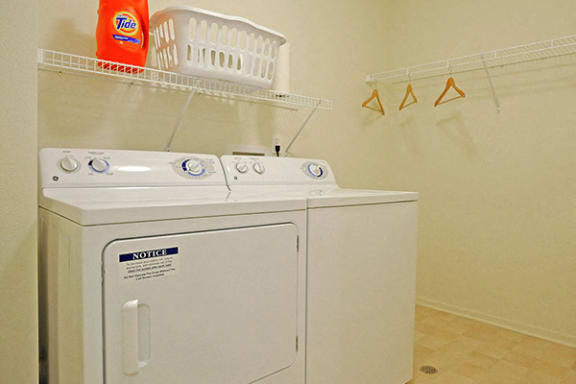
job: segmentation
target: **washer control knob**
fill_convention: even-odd
[[[244,161],[238,161],[235,165],[236,170],[241,173],[246,173],[249,169],[248,164]]]
[[[255,172],[259,174],[263,174],[265,172],[265,168],[263,163],[259,162],[256,162],[253,164],[253,168]]]
[[[201,160],[196,158],[191,158],[193,159],[188,159],[183,161],[182,165],[182,169],[187,173],[190,175],[195,176],[200,176],[204,174],[206,170]]]
[[[323,176],[324,172],[324,171],[321,165],[314,163],[310,163],[307,168],[310,174],[311,175],[316,178],[319,178]]]
[[[66,172],[70,173],[75,171],[79,169],[79,164],[77,160],[73,157],[69,155],[67,155],[59,161],[59,164],[60,168]]]
[[[109,168],[109,164],[105,159],[99,158],[95,158],[91,160],[90,160],[88,164],[90,168],[94,171],[98,173],[102,173],[106,172]]]

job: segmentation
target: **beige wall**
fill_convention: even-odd
[[[404,95],[405,85],[382,87],[391,115],[368,126],[365,130],[380,130],[376,144],[364,139],[361,146],[380,146],[376,173],[381,176],[373,186],[421,191],[420,251],[418,293],[421,302],[458,313],[462,313],[574,345],[576,341],[576,115],[574,107],[576,96],[576,57],[566,58],[493,70],[494,82],[503,110],[497,115],[485,75],[481,72],[454,76],[460,87],[468,93],[468,98],[434,108],[433,103],[444,87],[445,77],[415,82],[415,91],[421,102],[400,113],[394,110]],[[530,1],[520,0],[496,1],[437,0],[429,2],[414,0],[393,0],[389,6],[386,40],[391,52],[381,70],[423,63],[575,33],[573,16],[576,10],[573,0]]]
[[[502,103],[502,114],[496,114],[485,79],[480,72],[456,78],[470,96],[465,100],[434,109],[431,105],[444,84],[442,78],[414,84],[421,103],[400,114],[394,110],[404,94],[401,87],[382,87],[388,114],[385,118],[358,107],[369,92],[362,80],[367,73],[573,33],[573,2],[569,0],[547,2],[434,0],[347,1],[183,0],[178,2],[246,17],[284,33],[291,43],[292,91],[334,99],[335,110],[318,113],[293,148],[292,155],[325,158],[332,162],[341,183],[348,186],[411,190],[422,192],[420,234],[419,297],[423,302],[576,345],[574,257],[576,253],[575,170],[576,129],[570,100],[575,97],[576,67],[572,58],[496,71],[494,81]],[[187,95],[90,78],[41,73],[39,85],[39,146],[68,146],[162,150]],[[271,144],[275,134],[286,144],[306,115],[306,111],[294,112],[257,105],[199,97],[193,100],[173,150],[224,154],[227,144]],[[96,2],[84,0],[41,1],[39,46],[92,56],[95,51]],[[150,0],[152,12],[173,2]]]
[[[36,2],[10,0],[2,2],[0,16],[0,98],[0,210],[0,383],[34,384],[38,382],[37,345],[36,236],[36,155],[37,151],[36,106]]]

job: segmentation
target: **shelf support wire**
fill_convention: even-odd
[[[285,151],[285,155],[287,154],[294,143],[300,135],[312,117],[318,109],[322,101],[318,101],[314,107],[310,112],[302,124],[297,132],[287,146]]]
[[[483,53],[482,56],[482,60],[483,68],[487,76],[488,81],[495,106],[496,106],[496,110],[498,114],[501,112],[501,106],[493,83],[492,78],[485,60],[485,57]]]
[[[165,151],[170,152],[172,148],[173,141],[176,135],[179,131],[181,127],[185,114],[196,92],[196,89],[192,89],[189,94],[187,99],[181,111],[177,121],[175,125],[171,135],[165,148]]]

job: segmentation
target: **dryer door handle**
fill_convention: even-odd
[[[139,339],[138,300],[132,300],[124,303],[122,310],[122,343],[123,365],[123,371],[125,375],[137,375],[140,369],[139,354]]]

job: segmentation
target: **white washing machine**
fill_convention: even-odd
[[[298,245],[306,239],[305,199],[279,197],[231,199],[218,157],[209,155],[101,150],[61,149],[43,149],[40,154],[41,187],[40,200],[40,257],[41,341],[42,355],[48,358],[49,384],[249,384],[304,384],[304,345],[305,341],[305,248]]]
[[[413,345],[417,240],[417,193],[343,189],[338,186],[331,168],[325,161],[289,158],[223,156],[221,160],[233,195],[246,196],[267,192],[272,195],[289,193],[307,199],[308,244],[307,351],[307,384],[404,384],[413,376]]]

